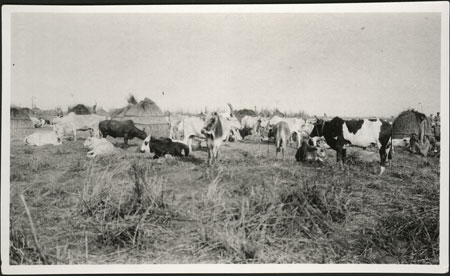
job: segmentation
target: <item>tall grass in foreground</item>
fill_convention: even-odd
[[[170,211],[164,197],[164,188],[166,181],[165,179],[152,174],[148,166],[134,161],[128,169],[129,178],[121,181],[116,180],[117,175],[115,171],[111,171],[107,168],[102,174],[96,174],[92,173],[92,167],[88,172],[86,182],[80,197],[79,210],[84,216],[89,217],[91,223],[90,228],[97,236],[97,241],[105,245],[141,245],[148,236],[145,226],[148,222],[157,223],[170,219]]]
[[[74,161],[69,168],[70,172],[81,172],[84,177],[79,189],[73,215],[73,224],[82,235],[71,234],[78,240],[82,240],[81,251],[75,252],[68,246],[56,244],[56,250],[45,250],[61,263],[71,263],[76,253],[76,263],[88,262],[90,254],[105,255],[127,250],[138,255],[147,254],[148,259],[157,263],[162,256],[175,261],[186,257],[191,262],[240,263],[437,263],[439,258],[439,184],[432,178],[428,186],[417,179],[425,175],[392,172],[389,181],[405,178],[410,184],[398,190],[393,189],[386,183],[365,173],[375,164],[361,164],[356,161],[350,164],[352,173],[339,171],[331,166],[324,165],[316,171],[308,170],[307,165],[295,169],[267,166],[264,161],[251,163],[256,170],[268,170],[260,179],[246,168],[241,168],[217,165],[210,167],[196,166],[199,176],[197,180],[200,184],[192,195],[183,194],[183,187],[177,186],[177,198],[169,196],[167,173],[160,173],[161,169],[181,168],[186,164],[175,158],[162,160],[135,159],[114,163]],[[11,242],[10,259],[17,264],[40,264],[39,256],[27,232],[21,225],[11,223]],[[420,163],[422,170],[434,170],[424,163]],[[357,175],[359,171],[365,178],[363,183]],[[248,176],[249,182],[240,178]],[[111,262],[117,262],[117,258],[111,258]],[[435,177],[432,173],[426,177]]]

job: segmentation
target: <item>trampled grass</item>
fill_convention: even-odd
[[[301,164],[294,160],[295,149],[289,147],[285,160],[275,160],[275,145],[262,143],[228,143],[223,145],[219,163],[211,167],[206,166],[206,151],[195,151],[189,158],[164,158],[155,160],[135,150],[140,141],[131,141],[131,147],[112,156],[88,159],[80,141],[67,141],[61,146],[27,147],[19,141],[13,141],[11,147],[10,224],[10,264],[42,264],[20,196],[23,193],[31,214],[41,250],[52,264],[156,263],[399,263],[436,264],[439,260],[439,159],[431,157],[422,158],[397,149],[392,164],[382,177],[377,176],[379,167],[376,161],[367,162],[351,159],[343,171],[336,165],[333,151],[324,164]]]

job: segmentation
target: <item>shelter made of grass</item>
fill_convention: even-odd
[[[169,122],[167,118],[162,111],[155,102],[148,98],[146,98],[138,103],[132,95],[128,100],[129,104],[125,107],[117,110],[112,113],[112,118],[116,120],[132,120],[138,128],[145,128],[149,129],[153,136],[168,137],[169,133]]]
[[[393,138],[401,138],[409,136],[413,134],[416,134],[420,136],[425,135],[432,135],[431,124],[425,114],[418,112],[413,109],[409,109],[400,113],[394,121],[393,126],[392,134]]]

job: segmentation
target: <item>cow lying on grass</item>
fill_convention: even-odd
[[[37,132],[32,134],[28,136],[24,139],[24,143],[28,145],[40,146],[47,145],[61,145],[62,143],[62,139],[64,132],[62,128],[58,126],[53,126],[53,131],[49,132]]]
[[[310,161],[308,162],[314,161],[318,161],[323,162],[326,157],[326,153],[324,149],[320,147],[316,146],[310,146],[306,140],[303,140],[301,146],[297,151],[295,157],[297,161],[303,162]]]
[[[115,148],[113,144],[104,138],[88,137],[84,143],[84,146],[91,150],[87,153],[87,157],[93,158],[98,155],[109,155],[115,153]]]
[[[174,141],[169,138],[155,138],[149,135],[142,144],[140,148],[140,152],[154,153],[153,159],[156,159],[167,154],[174,156],[180,157],[189,155],[189,149],[188,145],[187,145],[182,142],[178,141]]]

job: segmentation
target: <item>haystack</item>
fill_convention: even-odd
[[[159,137],[168,137],[169,133],[169,122],[167,118],[159,107],[153,101],[148,98],[143,99],[145,100],[139,102],[135,104],[129,103],[129,105],[121,109],[117,110],[111,114],[111,118],[118,120],[132,120],[138,128],[145,128],[149,129],[154,136]]]
[[[410,137],[414,133],[419,136],[422,141],[423,135],[432,135],[431,124],[429,120],[425,114],[419,112],[414,110],[415,109],[412,109],[401,112],[394,121],[392,128],[392,135],[394,139],[399,138]]]
[[[91,111],[93,110],[88,107],[82,104],[78,104],[72,107],[68,108],[68,113],[74,112],[75,114],[80,115],[88,115],[94,113]]]
[[[16,138],[22,139],[33,132],[34,131],[34,127],[32,122],[28,114],[26,113],[32,113],[30,109],[28,108],[11,107],[10,110],[10,115],[11,123],[10,127],[11,133],[10,132],[11,138],[11,139]]]

